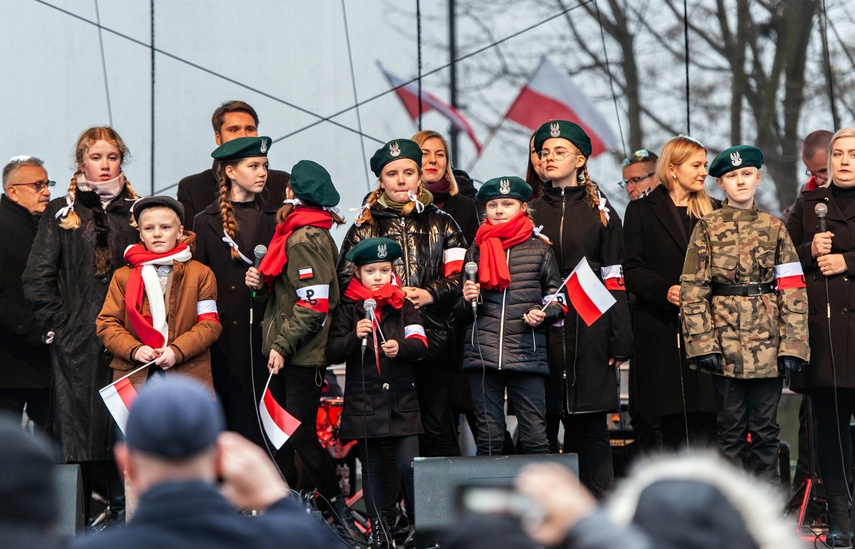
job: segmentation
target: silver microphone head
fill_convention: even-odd
[[[376,301],[372,298],[369,298],[364,301],[364,308],[366,312],[367,313],[372,312],[376,309],[377,305]]]
[[[264,257],[268,251],[266,246],[262,244],[258,244],[254,249],[254,256],[258,259],[260,259]]]
[[[476,262],[470,261],[465,264],[464,269],[467,276],[470,280],[474,280],[474,278],[478,271],[478,266]]]
[[[815,212],[816,216],[820,218],[824,218],[827,216],[828,208],[826,204],[820,202],[816,204],[815,208]]]

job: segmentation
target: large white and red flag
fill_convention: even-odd
[[[442,101],[435,96],[421,89],[421,109],[424,114],[433,109],[448,119],[454,127],[466,134],[473,143],[479,156],[481,153],[482,147],[468,121],[458,110]],[[417,83],[405,80],[387,71],[381,65],[380,68],[390,85],[396,88],[395,91],[412,119],[416,120],[419,115],[419,91]]]
[[[271,442],[277,450],[281,448],[288,439],[296,430],[300,426],[301,422],[286,411],[274,398],[269,388],[269,379],[259,406],[260,418],[265,432]]]
[[[616,303],[615,299],[589,266],[587,259],[583,257],[565,281],[568,295],[570,300],[577,312],[586,324],[590,326],[598,319],[612,306]]]
[[[137,393],[130,381],[129,377],[124,377],[99,390],[100,395],[112,416],[119,427],[124,434],[128,418],[129,410],[133,401],[137,398]]]
[[[506,113],[506,118],[533,130],[537,129],[545,122],[556,119],[572,121],[580,125],[590,137],[592,144],[592,158],[616,146],[618,141],[609,124],[590,100],[567,73],[554,64],[545,55],[528,82],[522,89]]]

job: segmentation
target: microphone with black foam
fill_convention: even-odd
[[[371,298],[364,300],[365,319],[373,322],[374,312],[377,305],[375,300]],[[367,348],[367,334],[362,341],[362,354],[364,354]]]
[[[474,262],[470,261],[465,264],[464,269],[466,275],[468,280],[474,283],[477,282],[476,278],[478,270],[478,265]],[[477,297],[471,301],[473,315],[477,316]]]
[[[254,256],[255,260],[253,266],[257,271],[261,262],[265,256],[268,250],[266,246],[262,244],[258,244],[254,249]],[[254,288],[252,292],[253,299],[256,295],[257,289]]]
[[[828,210],[828,208],[826,204],[819,202],[815,207],[815,214],[818,220],[818,232],[827,232],[827,225],[826,221]]]

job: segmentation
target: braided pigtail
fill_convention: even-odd
[[[383,191],[379,185],[366,199],[365,205],[369,206],[363,209],[363,211],[360,217],[355,220],[355,225],[360,226],[365,223],[372,225],[374,224],[371,213],[370,206],[374,204],[379,198]]]
[[[125,177],[124,182],[124,191],[135,201],[140,199],[139,195],[134,191],[129,181]],[[137,229],[139,228],[137,223],[132,214],[130,216],[130,225]]]
[[[68,188],[68,199],[70,202],[65,214],[60,220],[59,223],[60,228],[68,230],[75,230],[79,228],[81,224],[80,218],[73,208],[76,199],[77,179],[82,172],[79,170],[74,173]]]
[[[586,200],[591,207],[597,209],[599,213],[600,220],[603,226],[608,226],[608,218],[601,202],[601,196],[598,190],[597,184],[591,180],[588,171],[587,161],[578,177],[580,183],[586,187],[587,193]]]
[[[219,166],[218,172],[220,185],[219,200],[223,229],[226,235],[234,240],[236,233],[239,229],[234,210],[230,197],[231,182],[225,173],[225,162]],[[239,252],[233,245],[230,249],[231,257],[235,260],[241,260]]]

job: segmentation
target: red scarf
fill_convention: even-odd
[[[480,226],[476,234],[475,241],[480,250],[480,260],[478,276],[482,289],[501,291],[508,287],[511,281],[509,269],[504,251],[531,238],[533,225],[526,212],[520,212],[517,216],[505,223],[493,225],[486,221]]]
[[[393,274],[393,282],[385,285],[376,290],[372,290],[366,287],[356,278],[352,279],[343,296],[356,301],[364,301],[372,297],[377,303],[377,307],[375,311],[378,321],[380,320],[381,312],[384,306],[388,305],[396,309],[400,309],[403,305],[405,297],[405,293],[395,282]]]
[[[286,249],[286,243],[295,230],[307,226],[317,227],[329,230],[333,223],[332,215],[328,211],[314,207],[297,207],[288,215],[284,221],[277,225],[275,232],[268,247],[268,251],[262,260],[258,269],[263,278],[272,289],[274,279],[282,272],[288,260]]]
[[[124,257],[133,268],[128,280],[125,295],[125,306],[129,321],[135,332],[142,343],[153,348],[161,348],[165,343],[163,334],[154,327],[152,315],[142,313],[143,298],[145,294],[145,287],[142,276],[142,270],[145,263],[155,260],[174,256],[188,249],[187,243],[181,243],[170,251],[159,254],[148,251],[142,244],[136,244],[129,247],[125,252]]]

